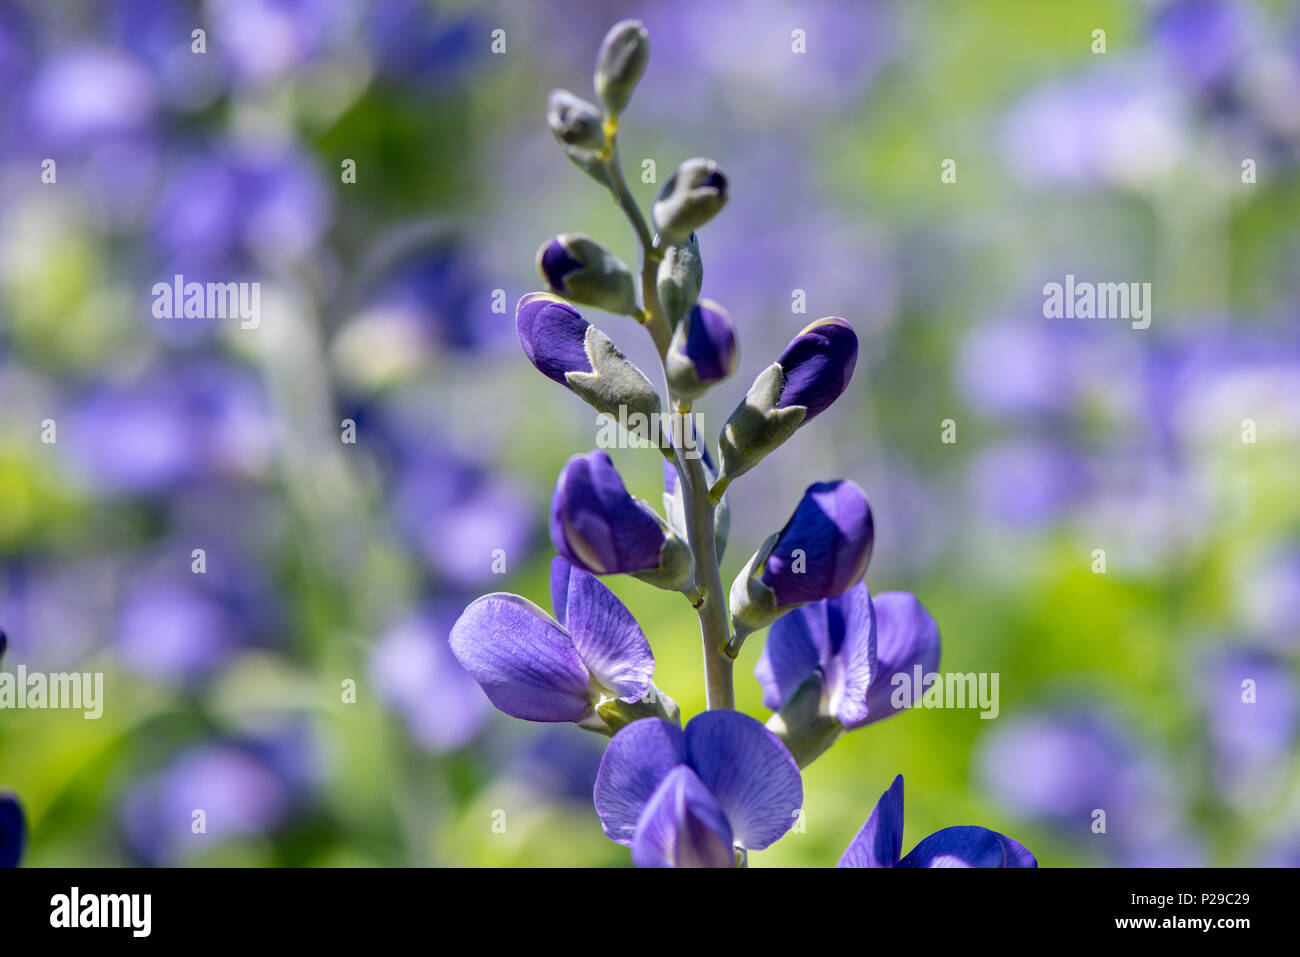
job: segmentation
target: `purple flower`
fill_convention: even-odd
[[[735,866],[734,847],[760,851],[778,840],[793,824],[804,799],[798,767],[781,742],[754,719],[738,712],[715,710],[696,715],[683,730],[664,720],[644,720],[631,723],[614,737],[603,756],[594,791],[594,802],[607,837],[630,848],[637,866]]]
[[[806,423],[830,406],[846,388],[854,372],[858,349],[857,337],[851,325],[842,318],[832,317],[818,320],[805,328],[791,341],[778,359],[785,380],[776,407],[803,406],[807,411],[802,421]]]
[[[1152,23],[1152,40],[1174,68],[1187,78],[1198,89],[1205,90],[1225,80],[1238,68],[1249,53],[1251,20],[1243,5],[1219,0],[1179,0],[1164,7],[1157,12]]]
[[[937,623],[910,592],[885,592],[872,599],[865,584],[860,582],[841,596],[807,604],[785,615],[774,624],[754,673],[764,690],[764,704],[774,711],[780,710],[804,682],[815,675],[820,677],[823,691],[819,711],[837,719],[848,731],[890,716],[898,710],[891,700],[891,684],[894,674],[910,674],[918,664],[926,674],[938,668],[940,641]]]
[[[758,579],[775,594],[779,606],[787,606],[841,595],[865,574],[871,555],[874,536],[873,518],[865,493],[852,480],[837,480],[809,485],[794,513],[778,536]]]
[[[608,454],[600,449],[571,458],[560,473],[551,503],[550,534],[557,551],[570,562],[594,574],[628,573],[668,580],[664,587],[681,583],[693,573],[689,548],[646,503],[630,496]]]
[[[768,539],[733,582],[730,595],[730,609],[738,641],[798,605],[841,595],[862,578],[870,561],[874,535],[872,514],[864,492],[851,480],[838,480],[810,485],[785,528]]]
[[[1035,857],[1019,843],[997,832],[978,826],[958,826],[945,828],[926,837],[905,857],[901,857],[903,829],[903,777],[899,774],[880,799],[862,829],[849,845],[837,866],[842,867],[885,868],[895,867],[916,868],[949,867],[990,868],[1034,868],[1038,866]]]
[[[727,378],[735,371],[739,359],[732,320],[724,308],[710,299],[701,299],[689,312],[684,321],[677,326],[665,360],[669,381],[676,394],[682,398],[693,399],[703,394],[710,386]]]
[[[644,633],[625,606],[596,578],[560,557],[552,561],[551,585],[554,619],[527,599],[508,593],[492,593],[470,603],[450,631],[450,645],[453,653],[498,709],[519,719],[547,722],[570,721],[600,726],[594,710],[605,699],[615,698],[630,704],[641,700],[651,688],[654,660]]]
[[[28,103],[28,116],[40,141],[48,145],[75,148],[104,139],[131,135],[144,131],[153,120],[156,110],[156,93],[152,77],[137,60],[116,50],[98,47],[81,47],[61,54],[50,60],[32,82]]]
[[[572,372],[592,373],[593,368],[585,346],[588,328],[592,325],[571,306],[552,294],[536,292],[524,296],[518,303],[516,314],[517,333],[525,355],[536,368],[549,378],[566,387],[570,387],[566,374]]]
[[[23,810],[15,795],[7,792],[0,792],[0,868],[12,868],[17,867],[23,856],[26,840],[26,824]]]

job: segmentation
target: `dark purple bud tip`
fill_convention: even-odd
[[[701,383],[710,383],[724,379],[734,372],[738,358],[733,326],[727,311],[713,300],[703,299],[692,308],[689,319],[689,331],[685,343],[684,354],[692,362]]]
[[[856,363],[858,348],[857,338],[850,324],[840,317],[822,318],[808,326],[790,342],[778,361],[786,380],[777,407],[803,406],[808,410],[803,422],[809,421],[830,406],[846,388],[852,376]]]
[[[592,367],[584,345],[590,324],[572,307],[554,295],[536,291],[525,296],[519,302],[516,315],[517,333],[525,355],[540,372],[568,388],[567,372],[592,372]]]
[[[869,564],[874,540],[873,518],[865,493],[856,483],[847,479],[813,484],[808,488],[791,518],[781,532],[764,566],[760,581],[775,593],[778,608],[816,601],[842,594],[863,577]]]
[[[543,250],[540,259],[542,275],[552,288],[559,292],[565,292],[564,280],[566,276],[583,268],[581,263],[569,253],[558,238],[550,241]]]
[[[22,859],[26,838],[26,826],[24,813],[16,797],[8,793],[0,792],[0,868],[16,868]]]
[[[634,573],[659,568],[666,533],[649,509],[629,495],[607,452],[594,450],[589,453],[572,457],[564,467],[557,481],[551,504],[550,533],[557,552],[572,563],[595,574]]]

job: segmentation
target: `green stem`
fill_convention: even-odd
[[[706,684],[706,702],[709,709],[734,709],[733,662],[722,652],[730,640],[727,598],[722,589],[714,530],[714,521],[717,502],[710,499],[707,476],[700,457],[688,458],[678,448],[675,461],[682,492],[688,541],[693,553],[696,570],[696,595],[702,593],[704,599],[696,608],[700,624]],[[611,123],[607,128],[609,139],[609,157],[606,164],[611,193],[633,226],[641,247],[641,282],[645,324],[653,339],[662,363],[666,357],[671,337],[671,331],[658,297],[656,273],[664,252],[655,246],[654,238],[628,187],[622,172],[617,146],[617,123]],[[678,408],[681,404],[667,384],[665,371],[666,409]],[[683,417],[684,429],[692,420]]]

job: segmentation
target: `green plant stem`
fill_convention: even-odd
[[[714,530],[716,502],[710,499],[707,476],[700,457],[687,458],[678,447],[674,458],[682,491],[688,541],[694,556],[697,592],[703,592],[703,600],[696,608],[700,623],[706,686],[706,704],[709,709],[734,710],[733,661],[722,652],[730,640],[727,598],[722,589]],[[641,281],[644,322],[654,341],[662,364],[666,357],[672,335],[657,293],[658,265],[663,255],[629,189],[621,169],[616,138],[616,124],[610,127],[609,158],[606,163],[611,193],[633,226],[641,247]],[[677,409],[681,404],[667,384],[665,368],[666,409]],[[682,420],[684,429],[693,427],[687,415]],[[694,447],[699,447],[699,436],[694,436]]]

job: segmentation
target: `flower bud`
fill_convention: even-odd
[[[594,306],[615,314],[634,315],[639,313],[632,273],[626,265],[589,237],[579,234],[562,234],[542,245],[537,253],[536,262],[539,275],[552,291],[576,303]]]
[[[647,64],[649,51],[648,34],[641,22],[636,20],[624,20],[614,25],[605,37],[598,53],[594,77],[595,90],[611,114],[617,115],[624,110]]]
[[[550,534],[557,552],[571,562],[596,575],[626,573],[667,590],[685,591],[694,585],[694,562],[690,548],[647,503],[629,495],[607,452],[595,450],[571,458],[560,473],[551,502]]]
[[[626,418],[626,413],[641,413],[648,418],[658,415],[661,408],[659,394],[638,367],[624,356],[605,333],[587,321],[569,304],[549,293],[535,292],[522,297],[517,307],[517,332],[523,351],[531,363],[547,377],[572,390],[599,411],[616,418]]]
[[[843,318],[822,318],[806,327],[789,344],[780,357],[755,380],[743,403],[736,408],[725,424],[720,437],[722,487],[751,468],[793,434],[798,428],[824,411],[845,389],[852,376],[857,356],[857,338],[851,326]]]
[[[698,302],[675,330],[665,360],[668,382],[677,396],[692,400],[703,394],[714,384],[728,378],[739,363],[733,324],[727,311],[715,301],[704,299]]]
[[[0,792],[0,869],[16,868],[22,860],[26,841],[26,823],[23,809],[16,796],[7,792]]]
[[[702,264],[697,236],[693,233],[685,241],[667,247],[657,271],[657,291],[659,300],[670,326],[674,328],[698,300],[702,284]]]
[[[734,657],[747,635],[771,623],[787,611],[798,606],[843,594],[863,577],[870,561],[874,537],[873,518],[864,491],[850,480],[840,480],[810,485],[785,528],[765,541],[731,585],[730,606],[735,637],[726,652]]]
[[[596,106],[564,90],[556,90],[551,93],[548,101],[547,122],[552,133],[560,143],[588,150],[601,150],[606,143],[602,115]]]
[[[693,158],[683,162],[666,182],[652,207],[652,220],[662,243],[674,245],[684,242],[692,233],[712,219],[725,204],[728,196],[726,176],[715,161],[703,158]]]

